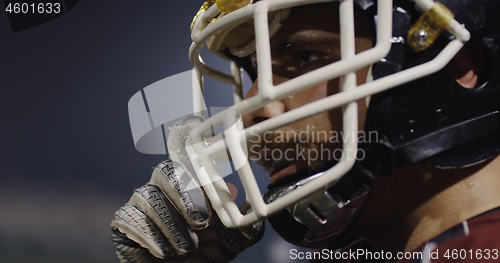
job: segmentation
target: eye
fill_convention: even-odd
[[[317,53],[310,51],[301,51],[298,53],[298,57],[300,60],[300,67],[303,67],[308,65],[318,60],[319,56]]]

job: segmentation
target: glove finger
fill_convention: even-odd
[[[206,198],[201,189],[193,178],[184,169],[181,165],[176,165],[170,160],[160,162],[154,170],[151,179],[150,184],[157,185],[164,191],[165,195],[171,203],[183,217],[192,230],[199,230],[205,228],[208,224],[208,220],[211,214],[211,210]]]
[[[137,208],[130,205],[125,205],[115,212],[111,222],[112,236],[113,244],[117,250],[118,256],[124,260],[131,259],[129,262],[136,262],[136,259],[144,257],[150,254],[158,258],[163,258],[175,255],[175,252],[153,221]]]
[[[178,255],[184,255],[192,251],[198,247],[198,238],[196,234],[191,231],[189,227],[185,222],[183,218],[177,211],[169,201],[159,186],[147,184],[135,190],[128,204],[138,207],[141,210],[152,220],[174,249]]]
[[[210,227],[197,232],[200,242],[199,249],[191,256],[187,262],[228,262],[234,259],[236,256],[247,248],[252,246],[261,239],[265,231],[263,221],[258,222],[250,226],[242,228],[226,228],[222,223],[217,216],[213,216],[210,220]]]

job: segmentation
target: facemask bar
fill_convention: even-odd
[[[357,148],[357,110],[356,101],[435,72],[445,66],[455,55],[470,37],[469,32],[455,20],[451,20],[447,28],[455,37],[436,58],[426,63],[356,87],[355,71],[383,59],[390,50],[392,34],[392,0],[382,0],[378,1],[377,32],[377,42],[374,48],[354,55],[354,20],[352,0],[340,0],[341,34],[341,60],[305,74],[278,85],[273,86],[267,16],[267,12],[302,4],[307,4],[330,1],[268,1],[264,0],[226,15],[225,19],[235,22],[242,22],[254,16],[257,51],[257,58],[259,62],[259,94],[235,105],[229,109],[218,114],[201,124],[190,134],[187,145],[187,150],[198,177],[221,220],[228,227],[239,227],[254,223],[294,203],[317,190],[331,185],[351,169],[355,159],[344,158],[320,177],[269,204],[265,204],[246,156],[246,142],[264,133],[328,110],[347,105],[343,118],[344,134],[353,134],[353,140],[348,140],[343,146],[344,152],[354,154]],[[245,129],[238,119],[240,115],[256,110],[273,100],[277,100],[315,85],[334,79],[340,76],[345,76],[344,90],[339,93],[316,101]],[[224,152],[229,148],[234,165],[238,172],[252,209],[249,214],[243,215],[233,201],[226,186],[211,157],[220,152]],[[193,30],[193,43],[190,50],[190,58],[198,73],[201,88],[201,75],[204,74],[225,82],[235,84],[234,77],[214,70],[205,65],[199,56],[199,51],[208,38],[224,27],[223,18],[210,24],[203,31],[197,32],[197,22]],[[203,142],[204,135],[213,129],[224,125],[227,146],[222,140],[208,146]],[[433,4],[433,0],[415,0],[425,11]],[[204,12],[200,13],[200,17],[214,15],[219,11],[213,6]]]

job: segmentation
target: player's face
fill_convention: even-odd
[[[340,40],[338,14],[338,3],[331,3],[300,7],[293,9],[278,32],[271,40],[271,52],[273,71],[273,81],[276,85],[326,65],[340,60]],[[339,148],[342,144],[342,109],[338,108],[330,111],[321,113],[281,128],[272,132],[265,133],[259,142],[249,143],[250,156],[269,172],[271,181],[275,182],[285,177],[318,164],[339,159],[342,153]],[[315,86],[280,100],[272,102],[257,110],[243,116],[243,121],[246,125],[250,126],[330,95],[337,93],[342,89],[342,77]],[[362,19],[356,18],[356,53],[371,48],[371,43],[368,26]],[[364,100],[358,102],[360,131],[362,130],[366,111],[366,105]],[[364,83],[368,72],[368,68],[357,71],[357,85]],[[257,80],[246,95],[245,99],[256,95],[259,91]],[[258,71],[258,63],[253,55],[252,59]]]

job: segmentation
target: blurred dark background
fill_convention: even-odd
[[[81,1],[65,14],[41,25],[13,33],[4,5],[0,3],[0,123],[1,130],[0,147],[0,262],[118,262],[110,242],[108,225],[113,212],[128,200],[134,188],[142,185],[148,181],[154,165],[167,157],[142,154],[135,150],[129,125],[127,103],[131,96],[146,86],[169,76],[191,69],[187,56],[191,41],[189,27],[193,17],[203,1],[108,1],[89,0]],[[239,256],[234,262],[290,262],[289,246],[268,227],[264,241]],[[228,93],[228,101],[233,97]]]

